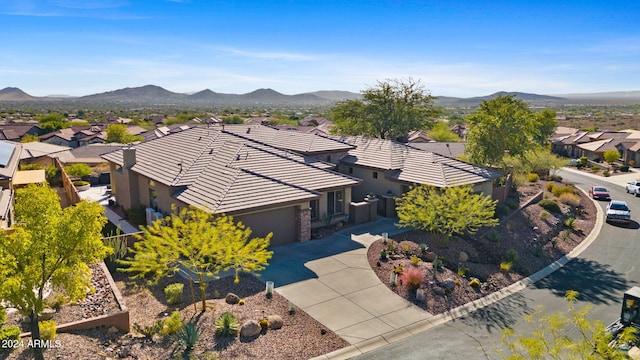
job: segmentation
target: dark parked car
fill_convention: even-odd
[[[592,186],[589,190],[589,194],[593,199],[604,200],[610,200],[610,195],[608,191],[605,187],[599,186]]]
[[[631,220],[631,212],[626,202],[618,200],[613,200],[606,206],[606,222],[620,222],[626,224],[630,224]]]

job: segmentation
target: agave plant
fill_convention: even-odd
[[[240,326],[238,320],[234,315],[229,312],[225,312],[216,320],[215,325],[215,331],[217,335],[226,336],[234,336],[239,332]]]
[[[178,346],[183,349],[185,355],[188,355],[192,353],[196,344],[201,333],[201,330],[195,322],[191,321],[184,325],[176,335],[176,341],[178,342]]]

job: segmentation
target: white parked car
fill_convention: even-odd
[[[626,192],[629,193],[630,193],[636,196],[640,196],[640,180],[632,180],[634,181],[629,181],[626,186]]]
[[[631,212],[626,202],[618,200],[613,200],[606,206],[606,222],[620,222],[628,225],[631,221]]]

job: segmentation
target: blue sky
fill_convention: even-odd
[[[640,90],[640,2],[632,0],[483,1],[323,0],[275,0],[253,1],[177,0],[0,0],[0,88],[17,87],[34,96],[61,94],[77,96],[151,84],[176,92],[192,92],[208,89],[216,92],[242,94],[261,88],[270,88],[288,95],[321,90],[344,90],[358,92],[376,84],[378,80],[408,78],[420,81],[433,95],[466,97],[487,95],[501,90],[553,94]]]

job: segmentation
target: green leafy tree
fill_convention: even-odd
[[[458,234],[475,234],[482,226],[494,226],[498,225],[498,219],[494,218],[497,201],[492,201],[491,197],[473,193],[473,188],[469,186],[461,186],[438,189],[431,186],[419,185],[406,192],[398,199],[396,207],[399,219],[399,227],[409,227],[413,229],[429,231],[436,237],[438,244],[446,247],[451,236]]]
[[[197,276],[201,294],[202,311],[206,311],[206,289],[208,277],[217,277],[220,272],[234,269],[236,273],[235,282],[239,281],[238,272],[257,272],[264,269],[273,252],[268,250],[272,233],[263,238],[250,238],[251,230],[239,222],[235,224],[231,216],[219,215],[194,207],[184,208],[177,213],[174,206],[172,215],[163,220],[156,221],[149,227],[142,227],[143,235],[137,235],[139,241],[134,244],[134,256],[121,261],[122,264],[129,267],[121,270],[128,272],[135,272],[134,278],[140,278],[151,275],[151,285],[164,277],[172,276],[180,272],[186,273],[191,282],[192,296],[194,297],[192,274]],[[197,311],[196,302],[194,298],[194,307]]]
[[[451,130],[446,122],[436,122],[433,128],[429,133],[430,137],[437,142],[457,142],[461,141],[460,137],[456,133]]]
[[[63,114],[56,113],[52,113],[46,115],[40,116],[36,118],[40,125],[40,126],[44,131],[49,132],[61,129],[69,126],[68,125],[66,118]]]
[[[533,132],[533,139],[537,145],[547,145],[551,136],[554,132],[558,124],[556,117],[556,112],[552,110],[546,109],[539,113],[534,117]]]
[[[617,150],[613,149],[609,149],[611,150],[606,150],[603,155],[605,161],[610,165],[611,165],[621,157],[620,153]]]
[[[81,178],[81,177],[90,175],[92,172],[91,168],[87,164],[83,163],[76,163],[78,164],[73,164],[65,166],[64,167],[65,172],[70,176],[72,177]]]
[[[20,142],[23,143],[34,142],[38,142],[39,140],[39,136],[34,134],[26,134],[21,138]]]
[[[106,131],[107,136],[106,141],[108,143],[116,143],[127,144],[138,141],[143,141],[144,139],[140,136],[133,135],[129,133],[125,124],[111,124],[107,126]]]
[[[507,155],[503,158],[503,170],[517,175],[525,175],[531,173],[553,173],[568,164],[568,160],[552,153],[547,147],[537,147],[525,152],[523,156],[518,157]]]
[[[228,116],[225,116],[222,120],[224,124],[243,124],[244,122],[244,118],[239,115],[232,115]]]
[[[589,305],[577,309],[575,305],[578,294],[576,291],[568,290],[565,297],[569,304],[569,308],[566,313],[562,312],[545,315],[540,307],[536,313],[527,316],[525,320],[532,329],[531,335],[517,336],[512,328],[503,329],[503,342],[508,350],[508,354],[504,358],[512,360],[518,360],[533,359],[537,360],[550,359],[606,359],[610,360],[627,359],[626,354],[608,346],[613,336],[605,330],[605,326],[599,321],[589,321],[588,317],[590,309]],[[626,340],[631,340],[635,338],[635,329],[622,333]]]
[[[406,136],[410,131],[430,128],[433,120],[440,112],[433,104],[434,99],[418,81],[408,80],[396,80],[378,81],[377,86],[363,91],[363,99],[349,100],[340,102],[330,110],[330,116],[336,124],[331,128],[334,133],[348,135],[361,135],[378,138],[391,139]]]
[[[0,232],[0,301],[8,303],[29,319],[33,339],[40,339],[38,320],[44,306],[44,297],[48,288],[64,293],[72,302],[86,298],[87,289],[91,289],[91,266],[101,261],[111,253],[112,249],[104,246],[101,237],[101,230],[107,221],[103,207],[96,202],[82,201],[75,205],[62,209],[56,192],[47,186],[39,185],[31,185],[16,190],[15,216],[17,221],[13,233]],[[43,348],[33,347],[34,357],[43,360]]]
[[[526,103],[512,95],[499,96],[492,100],[484,101],[476,112],[467,117],[469,128],[465,153],[471,161],[479,164],[493,166],[501,166],[503,159],[506,155],[518,157],[547,139],[552,120],[554,121],[553,112],[544,112],[537,114],[530,110]]]

